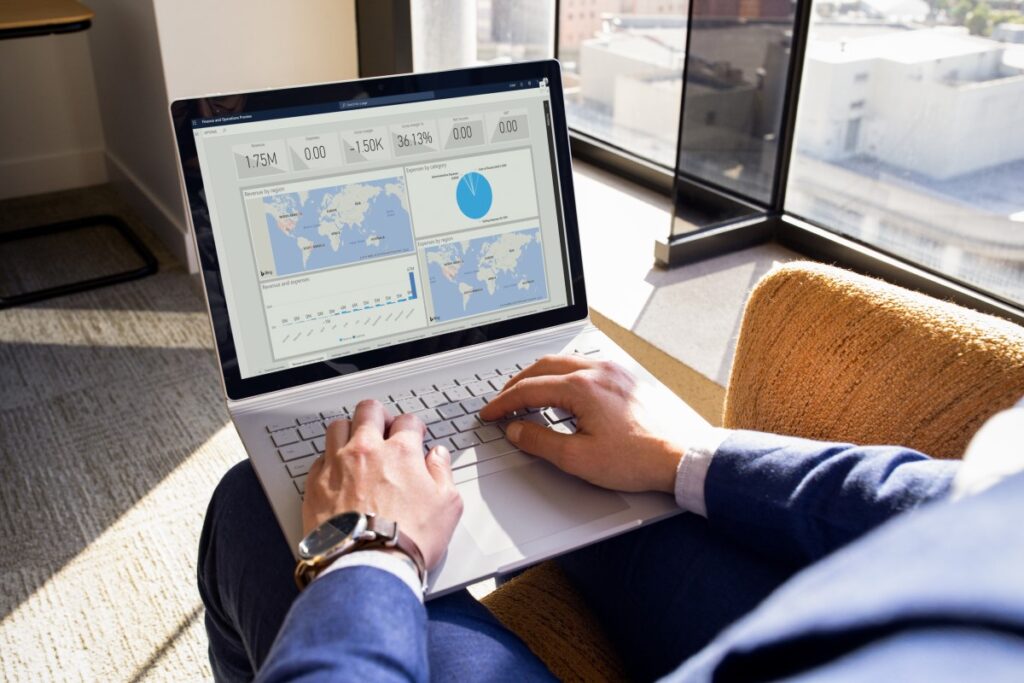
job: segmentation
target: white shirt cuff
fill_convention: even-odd
[[[1017,472],[1024,470],[1024,454],[1018,446],[1024,439],[1024,408],[1018,405],[995,415],[987,420],[972,438],[953,482],[952,498],[956,500],[985,490]]]
[[[404,582],[422,602],[424,587],[411,560],[407,560],[394,553],[377,550],[360,550],[341,556],[321,572],[314,581],[330,573],[347,567],[364,566],[373,567],[387,572],[395,576]]]
[[[687,448],[677,467],[674,492],[677,505],[684,510],[706,518],[707,514],[704,487],[708,470],[715,453],[731,432],[727,429],[713,428],[698,436]]]

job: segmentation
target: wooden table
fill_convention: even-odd
[[[0,0],[0,39],[23,37],[80,31],[88,28],[94,16],[93,11],[76,0]]]
[[[103,274],[83,280],[9,296],[0,295],[0,309],[20,305],[135,279],[157,272],[158,263],[154,255],[121,218],[109,215],[85,217],[53,224],[0,232],[0,247],[5,243],[103,225],[113,227],[143,262],[138,268],[118,273]],[[74,32],[88,29],[95,15],[93,11],[76,0],[0,0],[0,40]],[[0,267],[7,267],[1,261]]]

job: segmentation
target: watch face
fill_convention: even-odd
[[[309,559],[324,555],[338,546],[361,534],[366,530],[367,520],[363,514],[358,512],[344,512],[328,520],[312,531],[300,542],[298,547],[300,558]]]

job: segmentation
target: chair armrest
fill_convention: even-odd
[[[723,426],[862,444],[900,444],[942,458],[960,458],[971,436],[987,418],[1024,396],[1024,327],[847,271],[816,263],[798,262],[785,265],[765,276],[755,287],[745,309],[726,397]]]

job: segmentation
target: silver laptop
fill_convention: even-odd
[[[301,538],[300,506],[309,465],[324,448],[324,428],[331,420],[350,416],[359,399],[378,398],[394,413],[417,413],[428,425],[429,443],[442,442],[452,451],[454,476],[464,501],[464,514],[443,563],[429,576],[428,596],[436,596],[615,535],[677,512],[671,497],[658,494],[620,494],[586,484],[513,447],[504,437],[503,423],[485,424],[476,414],[510,377],[545,353],[573,353],[619,361],[667,398],[669,392],[589,323],[559,66],[554,60],[179,100],[171,106],[186,194],[230,413],[290,547]],[[573,416],[558,408],[538,407],[521,417],[569,434],[577,429]]]

